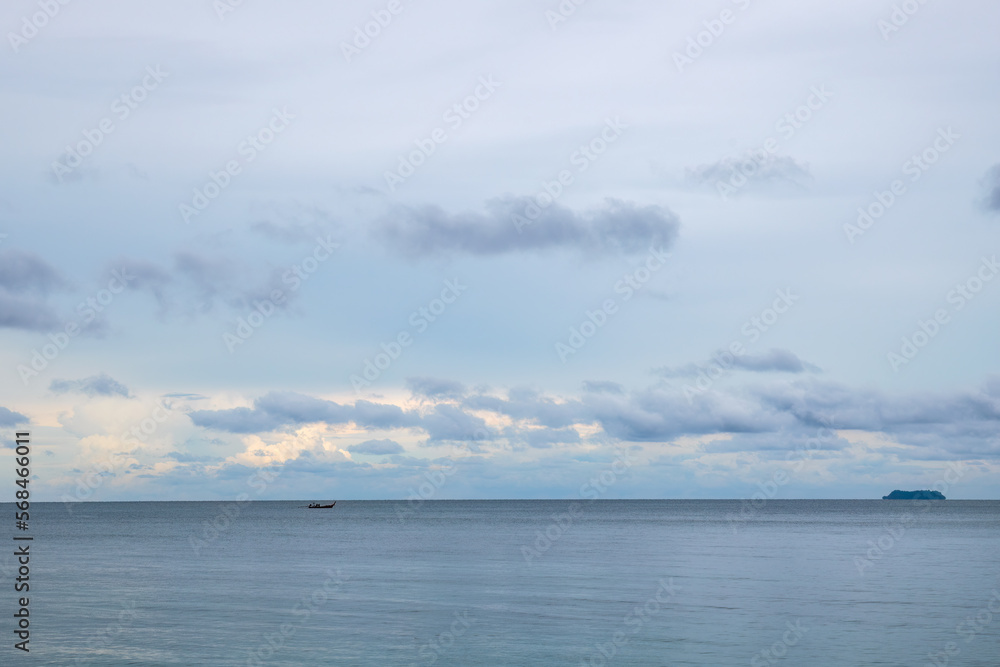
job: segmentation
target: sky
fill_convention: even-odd
[[[877,498],[891,491],[936,488],[951,498],[997,498],[1000,487],[1000,263],[997,3],[718,1],[702,3],[564,1],[279,3],[245,0],[98,1],[10,0],[0,9],[3,160],[0,217],[0,433],[8,450],[17,431],[31,431],[33,498],[68,503],[104,500],[579,498]],[[14,476],[13,450],[0,468]]]

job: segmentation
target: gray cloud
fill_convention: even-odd
[[[249,433],[273,431],[283,427],[320,422],[336,424],[353,422],[364,428],[383,429],[413,426],[419,422],[419,416],[393,405],[378,404],[363,400],[356,401],[354,405],[345,405],[292,392],[271,392],[254,401],[254,408],[238,408],[223,410],[200,410],[189,413],[191,420],[198,426],[236,433]]]
[[[555,444],[569,444],[582,442],[579,433],[573,428],[554,429],[546,428],[539,429],[526,429],[518,431],[514,429],[507,429],[505,435],[515,442],[522,442],[533,448],[548,448]]]
[[[325,421],[334,423],[348,420],[347,407],[334,402],[316,398],[293,392],[271,392],[256,400],[255,405],[257,409],[290,423],[303,423]]]
[[[496,437],[495,431],[487,426],[486,422],[480,417],[472,415],[457,407],[446,404],[437,404],[432,412],[421,420],[420,426],[428,435],[431,441],[474,441],[490,440]]]
[[[483,395],[471,396],[462,401],[462,405],[473,410],[488,410],[516,419],[524,419],[538,425],[556,429],[571,426],[576,423],[593,421],[584,404],[576,400],[557,401],[553,398],[542,396],[538,391],[512,390],[509,394],[507,400],[493,396]]]
[[[115,265],[123,267],[132,278],[126,286],[130,289],[150,292],[156,300],[160,308],[161,314],[167,310],[170,304],[167,294],[168,285],[172,282],[172,278],[168,271],[151,262],[123,259]]]
[[[453,405],[437,403],[425,416],[413,411],[405,411],[397,406],[358,400],[352,405],[345,405],[292,392],[272,392],[255,400],[253,408],[238,408],[222,410],[202,410],[189,412],[189,416],[195,425],[235,433],[253,433],[274,431],[284,427],[320,422],[330,424],[353,423],[364,429],[377,430],[418,427],[425,431],[432,441],[486,440],[494,438],[496,433],[487,426],[484,420]]]
[[[386,455],[399,454],[405,451],[403,447],[398,443],[389,439],[382,439],[380,440],[368,440],[358,444],[347,447],[348,451],[353,453],[377,455]]]
[[[267,413],[243,407],[216,411],[211,410],[193,411],[188,415],[195,425],[207,428],[234,433],[257,433],[275,430],[292,422],[282,420]]]
[[[77,380],[53,380],[50,385],[49,390],[59,394],[71,392],[83,393],[89,396],[122,396],[127,398],[131,395],[128,388],[104,373],[100,374]]]
[[[207,304],[205,308],[209,308],[220,292],[229,292],[236,275],[236,270],[232,261],[221,257],[214,257],[210,258],[190,251],[180,251],[174,254],[175,269],[178,275],[188,280],[194,287],[200,302]]]
[[[466,394],[466,389],[464,385],[459,382],[426,377],[411,377],[406,379],[407,388],[414,394],[430,398],[459,398]]]
[[[44,331],[54,329],[62,323],[50,307],[41,302],[14,297],[0,291],[0,328],[8,328],[32,331]]]
[[[584,381],[582,384],[585,392],[592,393],[597,393],[624,394],[624,387],[618,383],[607,381]]]
[[[250,226],[251,231],[255,232],[271,240],[286,243],[314,242],[317,237],[327,235],[339,226],[326,211],[313,207],[293,206],[283,206],[272,212],[276,220],[269,219],[256,222]]]
[[[66,283],[56,270],[43,260],[33,254],[17,250],[0,251],[0,287],[12,293],[31,292],[41,294],[46,294],[55,289],[65,287]]]
[[[700,435],[712,433],[747,433],[772,432],[794,423],[793,419],[777,410],[762,409],[759,402],[738,396],[710,394],[699,395],[692,403],[679,391],[654,389],[636,393],[627,399],[611,397],[606,395],[589,395],[585,400],[591,420],[596,421],[609,436],[628,441],[667,441],[683,435]]]
[[[802,360],[796,355],[788,350],[772,348],[766,352],[757,355],[747,354],[736,357],[733,363],[735,367],[754,372],[767,372],[772,371],[796,373],[801,373],[807,371],[818,371],[818,367]]]
[[[1000,440],[996,435],[1000,420],[1000,399],[987,387],[979,391],[936,395],[928,394],[891,395],[808,378],[789,382],[694,394],[690,401],[677,389],[658,387],[635,393],[626,399],[590,395],[585,399],[590,413],[608,434],[624,440],[645,441],[666,441],[678,436],[717,433],[744,434],[770,434],[779,438],[789,438],[792,434],[813,433],[820,428],[888,433],[908,444],[977,456],[987,453],[1000,454]]]
[[[363,400],[356,400],[349,420],[360,426],[373,429],[388,429],[413,426],[419,425],[419,415],[413,412],[405,412],[400,408],[394,405],[379,404]]]
[[[1000,421],[1000,398],[991,392],[991,384],[976,392],[958,392],[950,394],[913,394],[902,396],[890,396],[870,390],[856,390],[837,383],[809,381],[799,381],[791,384],[760,388],[755,392],[762,405],[772,407],[790,415],[803,424],[814,425],[819,423],[818,415],[829,415],[840,428],[892,432],[929,429],[933,426],[959,426],[962,432],[995,438],[995,422]]]
[[[26,423],[29,421],[27,417],[19,413],[15,412],[3,407],[0,407],[0,426],[13,426],[17,424]]]
[[[1000,212],[1000,163],[992,167],[987,173],[984,179],[984,184],[986,191],[985,206],[991,211]]]
[[[504,197],[487,201],[485,213],[467,212],[451,215],[435,205],[419,208],[401,207],[375,224],[373,234],[383,244],[405,256],[418,257],[454,253],[477,255],[496,255],[518,251],[573,249],[591,253],[638,252],[652,247],[668,248],[678,235],[679,221],[674,212],[659,206],[640,207],[633,203],[608,198],[602,206],[579,214],[556,203],[544,208],[530,224],[523,225],[519,231],[513,219],[514,215],[523,216],[534,204],[530,197]]]
[[[213,312],[219,304],[235,310],[251,309],[257,301],[270,300],[274,289],[282,290],[284,298],[280,303],[271,302],[279,310],[286,310],[297,292],[287,289],[280,278],[284,270],[273,268],[262,270],[257,267],[246,266],[237,261],[221,255],[208,255],[187,250],[174,252],[172,269],[165,268],[155,263],[142,260],[124,259],[118,262],[117,266],[123,267],[134,276],[127,287],[134,290],[148,292],[157,301],[160,316],[179,315],[188,317]]]
[[[819,367],[803,360],[789,350],[773,348],[760,354],[743,354],[737,357],[720,350],[712,359],[697,364],[691,363],[673,367],[658,367],[652,371],[665,378],[694,377],[706,372],[709,367],[720,367],[726,370],[735,369],[761,373],[766,372],[786,372],[790,373],[817,372],[821,370]]]
[[[250,229],[262,235],[271,240],[287,243],[295,243],[312,240],[319,233],[310,230],[308,226],[302,224],[290,223],[284,225],[269,221],[259,221],[251,225]]]
[[[31,331],[43,331],[57,328],[61,323],[54,311],[40,299],[52,291],[67,287],[66,283],[56,270],[36,255],[18,250],[0,250],[0,328],[7,328]]]
[[[808,166],[790,157],[769,154],[763,161],[755,161],[749,155],[741,157],[728,157],[715,162],[687,168],[685,175],[686,180],[692,184],[715,186],[720,181],[729,184],[734,175],[738,179],[746,178],[745,188],[754,184],[782,182],[801,186],[812,177]]]

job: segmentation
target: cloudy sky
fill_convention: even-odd
[[[996,30],[1000,6],[980,0],[934,3],[719,0],[708,3],[507,1],[489,2],[178,0],[153,2],[9,0],[2,7],[3,185],[0,195],[0,427],[8,447],[15,429],[33,433],[35,498],[49,500],[292,498],[573,498],[596,488],[607,498],[741,498],[765,489],[779,498],[878,497],[896,488],[944,488],[952,498],[996,498],[1000,476],[1000,264],[1000,169]]]

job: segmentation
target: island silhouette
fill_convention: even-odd
[[[899,500],[916,499],[939,500],[946,500],[945,496],[940,492],[932,490],[904,491],[895,490],[888,495],[881,498],[884,500]]]

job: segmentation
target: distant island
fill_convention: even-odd
[[[895,490],[888,495],[881,498],[884,500],[901,500],[916,499],[939,500],[946,500],[945,496],[941,493],[937,491],[928,490],[908,491]]]

